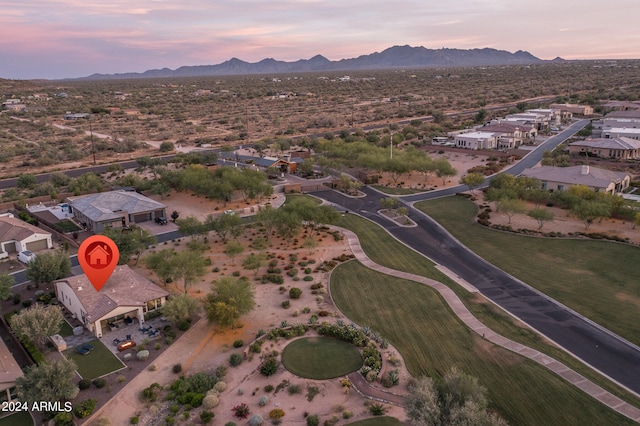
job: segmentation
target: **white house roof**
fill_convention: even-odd
[[[613,182],[619,182],[625,179],[628,175],[623,172],[618,172],[582,165],[581,166],[563,167],[544,166],[526,169],[522,172],[522,175],[539,179],[541,181],[547,181],[563,183],[570,185],[585,185],[594,188],[606,188]]]
[[[494,133],[490,132],[486,132],[477,131],[475,132],[471,132],[462,134],[457,136],[459,138],[482,139],[486,139],[489,138],[494,137]]]
[[[608,128],[610,129],[605,129],[604,128],[603,133],[612,134],[610,135],[623,134],[635,134],[640,135],[640,128]]]
[[[99,293],[98,293],[85,275],[77,275],[57,281],[56,286],[60,283],[66,283],[78,298],[86,313],[88,322],[94,322],[103,317],[118,307],[127,306],[136,307],[145,305],[148,301],[157,299],[168,295],[169,293],[151,282],[146,278],[131,269],[126,265],[118,265]]]
[[[589,139],[572,143],[571,146],[582,146],[591,148],[610,149],[627,150],[631,150],[640,149],[640,141],[633,139],[625,137],[621,137],[617,138],[605,138]]]
[[[68,199],[72,207],[78,210],[90,219],[97,222],[116,219],[122,216],[122,212],[129,214],[134,214],[147,212],[164,209],[166,205],[155,201],[136,192],[130,191],[112,191],[108,192],[100,193],[77,197],[69,197]]]

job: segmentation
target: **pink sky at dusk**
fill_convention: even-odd
[[[51,79],[81,77],[96,73],[142,72],[150,69],[217,64],[234,57],[250,62],[256,62],[267,57],[288,61],[310,58],[318,53],[332,60],[355,57],[383,50],[394,45],[422,46],[435,49],[444,47],[465,49],[489,47],[511,51],[525,50],[542,59],[611,59],[640,58],[640,28],[637,24],[640,5],[636,0],[577,0],[522,2],[503,0],[452,0],[448,1],[412,0],[381,1],[371,0],[219,0],[214,2],[202,0],[167,1],[163,0],[99,0],[95,1],[65,0],[0,0],[0,78],[24,79],[45,78]]]

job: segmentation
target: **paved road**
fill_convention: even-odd
[[[635,392],[640,394],[640,349],[561,305],[480,258],[471,252],[431,219],[410,206],[409,215],[419,226],[412,228],[401,227],[377,214],[380,199],[386,196],[370,188],[364,188],[367,197],[357,199],[346,197],[335,191],[330,190],[313,193],[342,209],[357,213],[377,223],[402,242],[452,271],[473,285],[485,296],[582,360]],[[466,188],[455,188],[449,191],[441,191],[402,198],[412,203],[418,200],[443,196],[442,192],[454,193]],[[536,163],[543,153],[538,150],[525,158],[526,162],[511,170],[516,173],[523,168]],[[559,143],[586,123],[577,124],[554,140],[547,141],[550,145]]]

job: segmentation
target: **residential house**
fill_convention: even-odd
[[[476,132],[463,133],[455,136],[454,141],[457,148],[476,150],[483,149],[496,149],[497,145],[497,139],[492,132],[488,132],[474,131]]]
[[[573,185],[584,185],[593,189],[598,192],[603,192],[617,195],[622,193],[630,185],[630,176],[623,172],[617,172],[584,165],[579,166],[565,167],[544,166],[525,169],[521,175],[538,179],[541,183],[541,189],[551,191],[564,190]]]
[[[569,112],[576,115],[588,116],[593,115],[594,111],[592,106],[586,105],[570,104],[562,103],[564,104],[559,103],[555,103],[548,106],[552,109],[557,109],[557,110]]]
[[[602,158],[621,159],[640,159],[640,141],[638,140],[625,137],[605,138],[589,139],[572,143],[569,146],[569,154],[587,155]]]
[[[12,216],[4,216],[0,217],[0,259],[7,258],[11,254],[27,250],[34,252],[45,249],[48,249],[53,247],[51,234],[44,231],[39,228],[14,217]]]
[[[158,217],[166,217],[166,205],[158,202],[133,191],[119,190],[67,198],[69,205],[77,220],[85,227],[97,233],[103,232],[106,227],[116,228],[125,227],[132,224],[155,220]]]
[[[622,137],[631,139],[640,140],[640,128],[612,128],[608,129],[602,129],[602,137],[607,138],[622,138]]]
[[[6,345],[3,339],[0,339],[0,403],[10,402],[17,399],[17,391],[16,393],[15,383],[17,379],[23,376],[23,373],[19,365]]]
[[[228,161],[249,164],[253,164],[260,168],[269,169],[276,169],[283,173],[295,173],[299,164],[303,162],[304,158],[297,156],[292,156],[289,154],[285,154],[282,158],[263,156],[265,157],[238,154],[237,152],[219,152],[219,158],[225,163]]]
[[[496,137],[498,149],[512,149],[520,146],[523,142],[522,132],[519,125],[508,123],[491,123],[477,129],[480,132],[492,133]]]
[[[54,286],[57,298],[69,312],[97,337],[101,338],[105,333],[122,325],[137,321],[140,326],[144,323],[144,314],[158,309],[164,306],[169,293],[125,265],[119,265],[98,293],[85,274],[78,275],[55,281]]]

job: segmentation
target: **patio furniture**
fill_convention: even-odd
[[[81,346],[76,346],[75,349],[76,352],[82,355],[86,355],[89,354],[90,351],[87,349],[85,349]]]
[[[149,333],[149,337],[155,337],[159,335],[159,330],[154,330]]]
[[[119,344],[117,348],[119,352],[121,352],[134,347],[136,346],[136,342],[132,340],[127,340],[129,341],[125,341]]]
[[[131,334],[127,334],[126,336],[126,340],[131,340],[132,338]]]
[[[118,338],[114,338],[113,343],[114,347],[115,346],[119,345],[122,341],[119,339]]]
[[[86,342],[81,345],[82,350],[83,349],[89,351],[91,351],[95,349],[94,346],[90,345],[90,344]]]
[[[130,325],[134,322],[132,318],[128,317],[126,317],[125,316],[124,321],[126,325]]]

